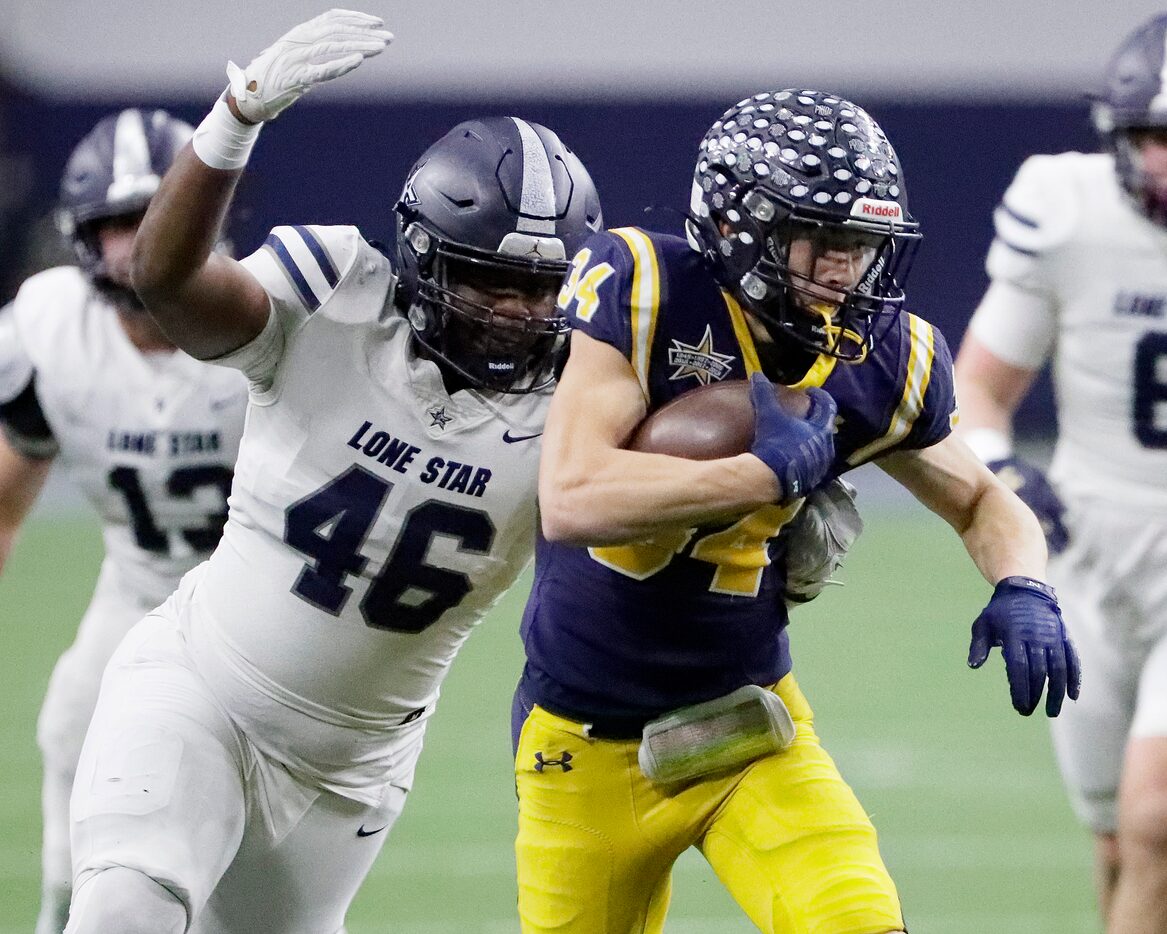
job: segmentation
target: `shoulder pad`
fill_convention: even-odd
[[[1072,153],[1032,156],[1023,163],[993,215],[995,233],[994,250],[1008,250],[1020,256],[1034,258],[1048,253],[1066,242],[1074,232],[1082,216],[1084,188],[1093,183],[1091,176],[1099,175],[1098,157]],[[1106,182],[1103,174],[1096,181]]]
[[[82,271],[78,267],[64,266],[42,271],[28,278],[21,286],[11,304],[10,315],[13,338],[18,338],[23,353],[33,363],[56,359],[65,332],[84,328],[85,314],[106,314],[106,308],[99,303],[91,305],[92,287]]]
[[[261,248],[243,260],[243,264],[273,296],[300,306],[309,313],[318,309],[336,289],[352,267],[365,242],[355,226],[289,225],[274,228]]]
[[[90,285],[83,272],[76,266],[60,266],[44,270],[29,277],[22,283],[12,303],[13,311],[22,322],[40,318],[54,311],[71,316],[90,298]]]
[[[602,231],[590,236],[572,260],[568,274],[558,295],[558,309],[576,323],[589,323],[604,299],[617,300],[627,295],[626,281],[631,280],[636,263],[632,248],[626,240],[613,231]]]

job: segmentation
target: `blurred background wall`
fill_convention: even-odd
[[[721,0],[591,0],[587,5],[554,0],[430,0],[408,3],[359,3],[384,18],[398,38],[388,52],[334,85],[319,89],[264,131],[240,193],[232,231],[237,253],[251,252],[275,223],[356,223],[369,238],[391,239],[390,210],[415,155],[456,121],[485,113],[512,113],[550,125],[580,154],[597,181],[609,226],[637,224],[676,232],[687,200],[695,147],[707,127],[731,102],[759,90],[790,86],[830,88],[863,104],[887,130],[904,164],[913,209],[926,235],[908,286],[913,308],[941,328],[955,347],[986,283],[982,263],[991,235],[990,214],[1021,160],[1030,153],[1095,148],[1083,94],[1095,84],[1114,45],[1158,7],[1138,0],[1112,0],[1108,5],[906,0],[891,4],[829,0],[815,4]],[[125,105],[161,105],[196,124],[225,83],[223,65],[229,57],[242,65],[284,30],[324,9],[306,0],[276,0],[130,3],[126,0],[0,0],[0,301],[11,297],[24,274],[60,256],[49,218],[60,171],[73,144],[105,113]],[[1053,430],[1048,385],[1043,384],[1021,415],[1020,430],[1037,437]]]

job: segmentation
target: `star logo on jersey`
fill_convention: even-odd
[[[674,338],[668,352],[668,363],[676,368],[668,379],[676,381],[692,377],[703,386],[725,378],[730,372],[734,356],[716,352],[713,348],[713,340],[711,326],[707,324],[701,340],[695,345],[687,344]]]
[[[445,406],[443,406],[432,410],[427,413],[431,419],[430,427],[437,427],[442,430],[453,421],[453,418],[447,414]]]
[[[572,770],[573,766],[569,764],[573,758],[570,752],[565,750],[561,752],[559,758],[545,758],[543,752],[535,752],[535,771],[542,773],[546,767],[561,767],[563,772],[567,772]]]

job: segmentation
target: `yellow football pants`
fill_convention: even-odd
[[[790,674],[776,686],[798,728],[793,745],[731,773],[723,773],[679,787],[655,785],[642,775],[637,762],[638,741],[588,739],[580,724],[535,707],[522,728],[516,761],[519,825],[516,847],[521,925],[524,934],[655,934],[662,931],[670,895],[670,868],[685,848],[696,846],[758,929],[775,934],[879,934],[904,928],[897,893],[880,856],[873,825],[814,733],[812,710]]]

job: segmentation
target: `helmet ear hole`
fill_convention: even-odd
[[[405,228],[404,233],[405,242],[413,253],[418,267],[419,273],[423,275],[430,275],[433,263],[437,250],[437,238],[427,231],[423,225],[415,221]]]

